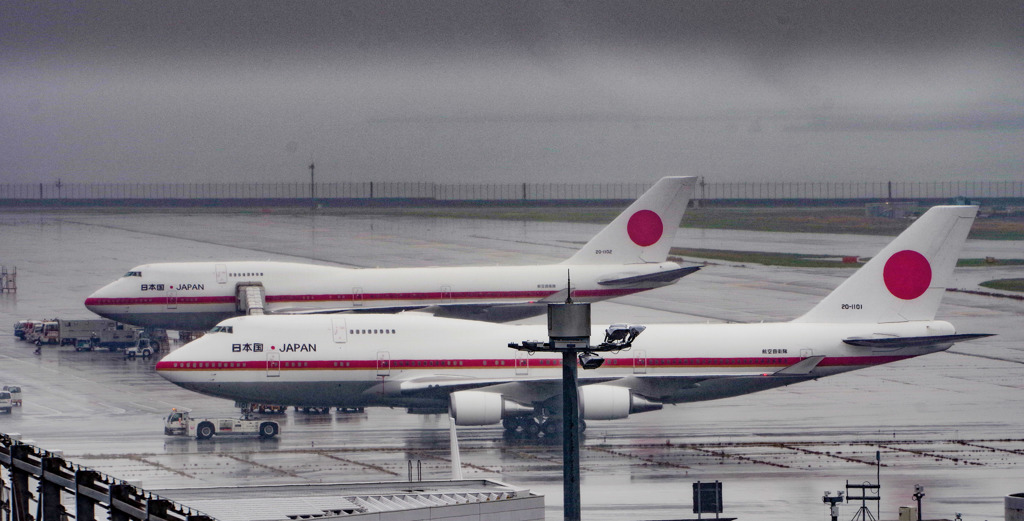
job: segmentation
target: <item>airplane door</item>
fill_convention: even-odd
[[[634,360],[634,374],[646,374],[647,370],[647,365],[646,350],[636,350]]]
[[[167,309],[177,309],[177,290],[173,289],[173,287],[169,287],[165,292],[166,298],[166,303]]]
[[[346,320],[343,318],[332,318],[332,329],[334,342],[339,344],[347,342],[347,329]]]
[[[363,304],[363,291],[361,287],[354,287],[352,291],[352,307],[361,307]]]
[[[280,376],[280,369],[281,365],[280,358],[280,352],[272,350],[267,352],[267,377],[276,377]]]
[[[801,349],[800,353],[800,357],[803,358],[808,358],[812,356],[813,356],[813,350],[811,349]]]
[[[217,284],[226,284],[228,279],[227,274],[227,269],[225,264],[215,264],[215,276]]]
[[[516,376],[524,376],[529,375],[529,356],[527,352],[521,351],[516,352],[515,364]]]
[[[390,375],[390,369],[391,365],[389,352],[385,351],[379,351],[377,354],[377,376],[385,377]]]
[[[442,303],[449,303],[453,302],[452,289],[450,285],[442,285],[440,289],[441,295],[441,299]]]

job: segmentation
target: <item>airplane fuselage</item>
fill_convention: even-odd
[[[521,394],[560,385],[561,358],[558,354],[521,352],[506,346],[511,342],[546,339],[546,326],[501,325],[421,316],[417,313],[371,315],[280,317],[240,317],[223,322],[215,331],[168,355],[156,365],[158,373],[180,386],[209,395],[244,401],[284,405],[446,407],[450,391],[492,385],[489,390],[529,404],[531,397]],[[580,370],[581,384],[608,382],[624,386],[661,403],[678,403],[730,397],[871,366],[893,362],[942,350],[946,346],[882,348],[856,347],[841,342],[845,338],[891,335],[898,337],[953,334],[954,326],[940,320],[883,324],[683,324],[649,325],[630,349],[605,354],[606,362],[597,370]],[[811,371],[797,374],[777,373],[808,358],[825,356]],[[603,339],[603,326],[592,330],[593,344]],[[719,376],[702,383],[702,373]]]
[[[610,285],[601,285],[602,281],[669,272],[680,267],[671,262],[619,265],[567,265],[361,269],[279,262],[242,261],[224,262],[157,263],[140,266],[91,295],[85,303],[90,310],[104,317],[139,326],[186,330],[207,330],[223,320],[241,314],[237,298],[239,285],[261,285],[265,291],[266,311],[270,313],[290,313],[323,310],[335,311],[483,304],[518,304],[542,302],[557,295],[564,299],[567,278],[571,277],[574,299],[580,302],[592,302],[630,294],[670,284],[674,281]]]

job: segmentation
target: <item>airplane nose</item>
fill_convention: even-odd
[[[112,282],[95,291],[84,300],[84,305],[88,310],[101,316],[105,316],[104,313],[110,310],[107,307],[113,304],[112,300],[118,296],[118,290],[115,286],[117,282]]]
[[[100,291],[94,292],[85,299],[84,304],[87,309],[93,313],[97,313],[98,299],[102,297],[100,297]]]
[[[186,365],[196,365],[194,361],[197,354],[204,352],[202,338],[191,341],[173,350],[168,353],[156,363],[155,372],[163,378],[173,383],[178,384],[183,381],[188,381],[191,376],[190,371],[186,370]]]

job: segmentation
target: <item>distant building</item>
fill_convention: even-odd
[[[887,202],[883,203],[870,203],[865,205],[866,217],[876,217],[896,219],[904,219],[913,217],[917,217],[920,213],[919,209],[920,205],[916,202]]]

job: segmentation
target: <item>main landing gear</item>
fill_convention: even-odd
[[[537,417],[530,415],[524,415],[504,418],[502,422],[505,439],[533,439],[554,438],[561,435],[564,427],[562,419],[556,416]],[[580,419],[579,427],[581,434],[586,428],[586,423]]]

